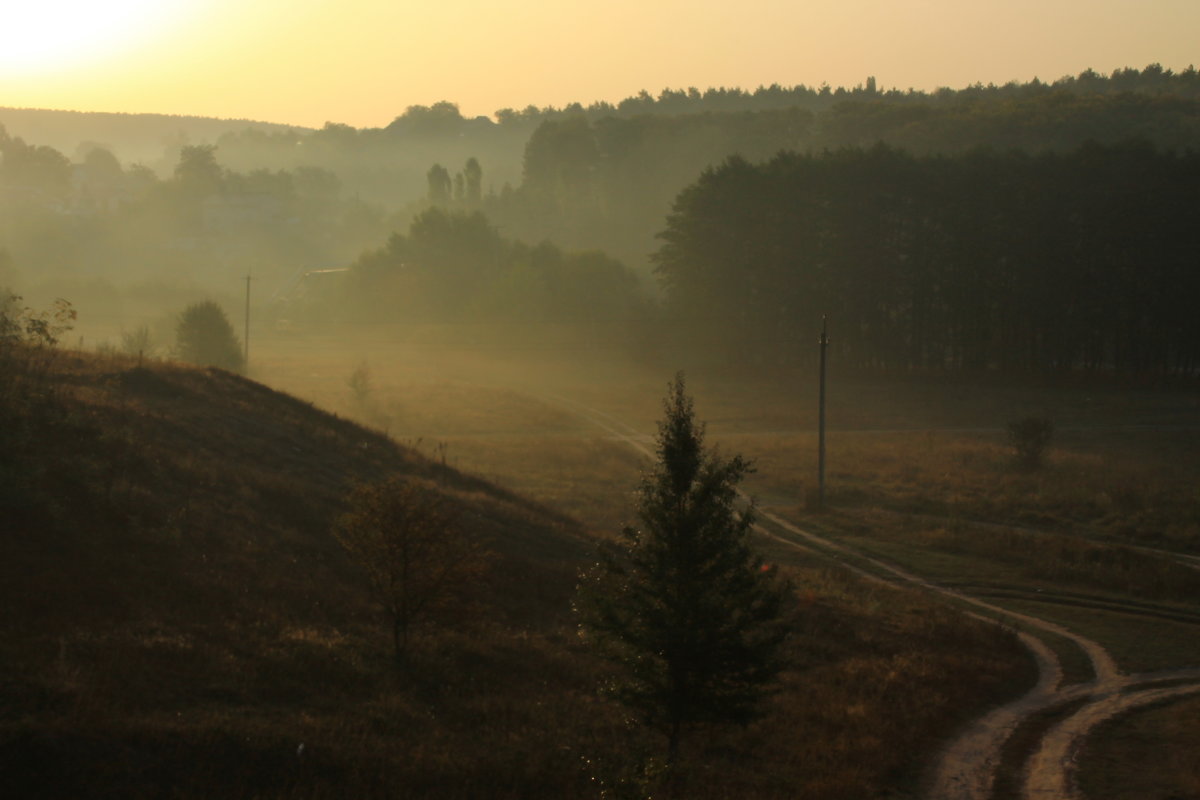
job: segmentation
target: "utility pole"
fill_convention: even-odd
[[[251,277],[249,274],[245,277],[246,285],[245,312],[244,333],[244,360],[245,368],[248,369],[249,361],[249,335],[250,313],[250,289]]]
[[[828,345],[827,324],[827,317],[823,315],[822,322],[822,329],[819,341],[820,352],[819,367],[819,404],[818,427],[818,489],[817,510],[824,510],[825,486],[825,458],[826,454],[825,437],[826,373],[826,353]]]

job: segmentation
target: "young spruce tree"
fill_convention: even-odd
[[[739,456],[727,459],[703,446],[703,427],[695,422],[692,399],[686,395],[683,376],[677,375],[665,400],[665,419],[659,423],[656,466],[642,481],[638,506],[639,527],[625,527],[621,539],[602,547],[600,561],[584,576],[577,605],[583,635],[622,668],[613,693],[648,725],[664,733],[668,743],[668,763],[675,762],[682,733],[688,726],[705,723],[746,723],[758,716],[761,702],[783,665],[780,648],[786,633],[782,612],[790,590],[746,543],[754,518],[752,508],[738,509],[737,486],[752,466]]]

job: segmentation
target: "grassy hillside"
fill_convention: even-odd
[[[8,392],[4,433],[4,535],[0,541],[0,606],[5,609],[0,678],[0,771],[34,795],[150,793],[166,777],[195,786],[197,796],[292,785],[298,744],[306,742],[316,783],[345,781],[344,770],[360,769],[401,780],[367,732],[342,729],[346,707],[354,707],[391,739],[393,724],[445,757],[454,749],[443,741],[468,720],[439,720],[446,693],[457,693],[456,714],[495,714],[522,730],[543,692],[589,693],[585,675],[564,690],[546,678],[577,673],[543,638],[564,623],[575,570],[586,550],[575,523],[484,483],[436,465],[369,431],[229,373],[155,364],[152,368],[64,353],[42,368],[51,374]],[[432,482],[461,505],[467,524],[487,538],[497,555],[486,586],[478,587],[480,612],[458,622],[454,633],[426,638],[417,656],[435,682],[420,681],[401,697],[392,697],[385,636],[354,567],[328,532],[350,483],[399,472]],[[501,678],[512,693],[508,699],[489,695]],[[422,780],[438,781],[440,770],[424,764]],[[488,754],[475,754],[476,769],[488,773]],[[472,685],[484,679],[478,663],[490,664],[486,687]],[[553,758],[555,750],[549,740],[537,743]],[[513,755],[500,745],[491,758]]]
[[[578,643],[569,609],[576,575],[591,550],[582,526],[556,512],[426,458],[370,430],[227,372],[17,347],[1,351],[0,418],[0,779],[21,797],[620,797],[639,764],[662,747],[598,694],[606,669]],[[777,552],[801,590],[792,649],[795,662],[764,720],[746,729],[704,731],[684,752],[686,797],[869,797],[913,795],[922,766],[959,722],[1029,683],[1030,667],[1011,635],[938,607],[917,593],[870,586],[801,555]],[[495,551],[488,575],[474,590],[473,610],[423,632],[402,675],[391,667],[389,641],[357,571],[329,532],[349,484],[397,472],[429,482],[460,506],[463,521]]]

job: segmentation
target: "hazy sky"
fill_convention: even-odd
[[[587,4],[566,0],[106,0],[0,0],[0,106],[171,113],[256,119],[314,126],[333,120],[364,128],[385,125],[409,105],[451,100],[467,115],[490,114],[501,108],[621,99],[644,89],[733,86],[751,89],[761,84],[855,86],[873,74],[881,88],[922,89],[1057,78],[1091,68],[1103,72],[1157,62],[1178,72],[1199,60],[1200,0],[607,0]]]

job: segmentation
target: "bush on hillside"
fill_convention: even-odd
[[[1020,468],[1031,470],[1038,468],[1043,462],[1045,453],[1053,437],[1054,425],[1049,419],[1031,416],[1010,422],[1008,428],[1009,440],[1014,449],[1017,463]]]
[[[337,521],[333,534],[364,570],[371,592],[387,618],[392,635],[396,666],[405,667],[410,636],[418,624],[441,619],[451,609],[461,606],[483,570],[487,558],[481,544],[460,525],[457,508],[439,491],[399,475],[375,483],[358,485],[347,497],[351,510]]]
[[[242,348],[224,311],[214,302],[210,300],[191,305],[181,314],[176,329],[176,356],[185,361],[203,366],[214,366],[233,371],[241,372],[246,367]]]

